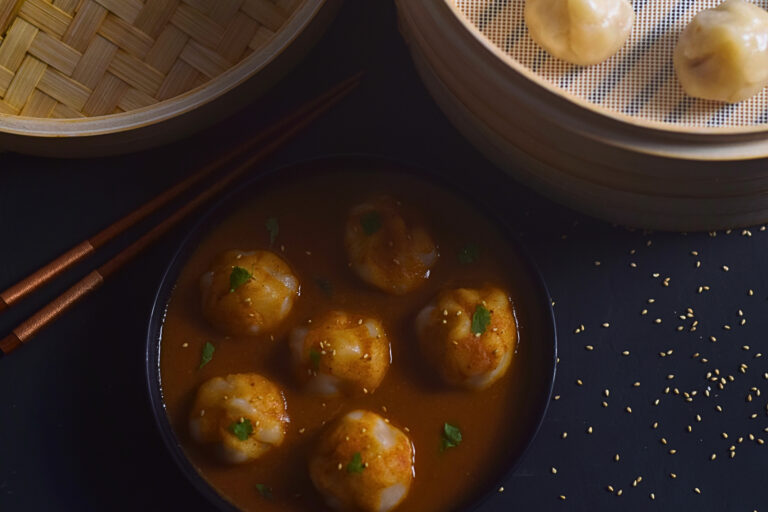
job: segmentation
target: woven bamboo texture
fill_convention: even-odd
[[[0,113],[42,118],[76,118],[98,116],[132,111],[176,97],[203,85],[220,75],[269,42],[305,0],[0,0]]]

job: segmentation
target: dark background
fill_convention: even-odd
[[[759,228],[712,234],[667,234],[632,231],[586,218],[556,205],[506,178],[459,136],[437,108],[421,84],[397,30],[394,6],[389,0],[349,0],[322,41],[293,73],[253,106],[205,133],[166,147],[126,156],[93,160],[55,160],[0,153],[0,289],[7,286],[148,199],[280,112],[360,69],[368,71],[364,84],[355,94],[262,167],[335,153],[371,153],[417,163],[460,177],[464,186],[504,211],[539,264],[555,301],[561,357],[553,401],[541,432],[514,477],[503,483],[505,490],[488,503],[487,510],[670,510],[737,511],[768,510],[767,448],[756,441],[768,437],[766,399],[750,388],[768,391],[767,307],[768,273],[765,263],[768,235]],[[12,357],[0,360],[0,510],[206,510],[210,507],[183,478],[164,449],[148,407],[144,378],[144,344],[149,310],[162,272],[190,223],[173,232]],[[86,268],[77,268],[45,292],[0,317],[0,333],[6,332],[81,276]],[[716,368],[727,381],[723,390],[705,377]],[[94,259],[102,262],[122,246],[120,240]],[[696,318],[678,319],[690,306]],[[684,393],[698,393],[687,402]],[[573,334],[582,323],[586,331]],[[727,456],[734,444],[736,457]],[[688,329],[698,319],[695,333]]]

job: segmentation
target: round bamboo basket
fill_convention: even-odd
[[[0,0],[0,149],[57,157],[95,156],[139,150],[180,138],[227,116],[275,83],[311,46],[331,20],[342,0]]]
[[[620,224],[655,229],[690,231],[748,226],[768,221],[768,92],[740,104],[728,105],[686,97],[674,75],[670,59],[679,32],[699,9],[716,4],[717,0],[634,2],[637,18],[632,36],[623,49],[606,63],[588,68],[572,66],[551,58],[531,40],[522,20],[523,2],[507,0],[396,0],[402,33],[409,43],[417,68],[430,92],[455,126],[490,159],[524,183],[562,203],[592,215]]]

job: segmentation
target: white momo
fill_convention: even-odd
[[[615,54],[625,43],[632,29],[634,18],[634,12],[630,4],[625,0],[525,0],[525,20],[530,34],[534,41],[555,57],[577,65],[592,65],[600,63]]]
[[[700,11],[683,31],[675,49],[674,60],[675,69],[679,80],[688,95],[705,99],[728,102],[739,102],[759,93],[768,83],[768,12],[751,3],[741,0],[727,0],[715,8]]]

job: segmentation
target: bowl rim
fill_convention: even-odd
[[[58,119],[30,117],[11,114],[0,113],[0,133],[30,137],[55,138],[90,137],[130,131],[165,122],[213,102],[244,83],[276,60],[308,27],[330,0],[303,0],[302,5],[292,12],[284,25],[272,38],[269,42],[219,75],[199,86],[181,94],[145,107],[121,113],[90,117]]]
[[[537,290],[537,302],[542,302],[543,339],[551,340],[551,353],[541,380],[547,384],[541,391],[541,397],[534,401],[535,421],[531,422],[527,437],[513,461],[490,482],[487,490],[478,490],[473,502],[466,504],[465,511],[479,512],[498,492],[499,486],[510,480],[530,449],[542,426],[552,398],[556,376],[558,353],[558,341],[556,323],[550,293],[542,274],[528,250],[515,233],[511,224],[493,209],[459,189],[459,182],[453,182],[436,170],[419,165],[377,155],[357,153],[353,154],[333,154],[295,161],[252,174],[223,195],[199,214],[175,250],[163,273],[152,303],[145,343],[145,381],[151,412],[165,447],[182,473],[198,492],[219,510],[228,512],[240,510],[220,494],[200,473],[186,455],[170,422],[164,401],[160,368],[160,353],[162,342],[162,334],[170,296],[175,288],[178,275],[199,241],[209,232],[210,227],[230,214],[233,206],[238,204],[256,186],[289,172],[306,172],[307,168],[337,162],[347,166],[353,163],[374,162],[377,167],[373,172],[392,172],[414,176],[459,196],[495,225],[514,248],[521,262],[527,266],[534,286]],[[381,171],[386,166],[392,170]]]

